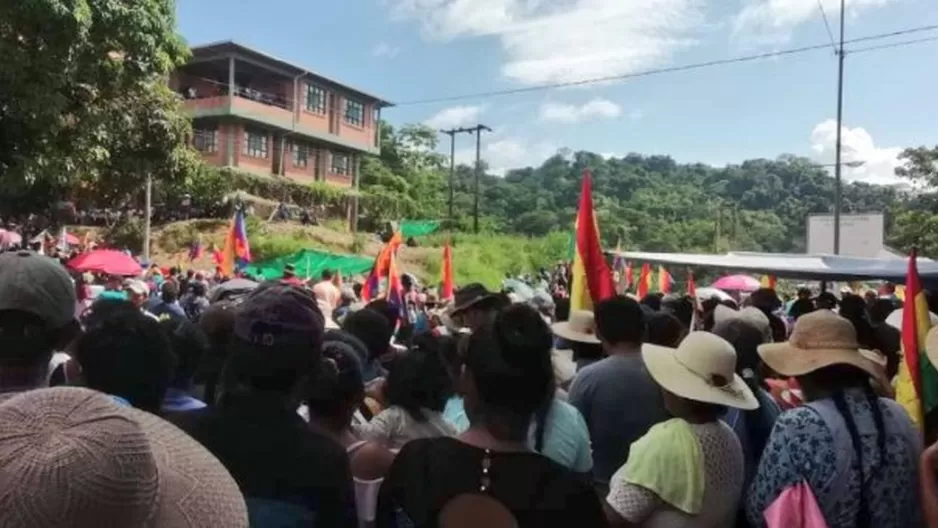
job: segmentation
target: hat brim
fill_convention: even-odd
[[[568,341],[572,341],[581,343],[596,344],[600,344],[600,341],[597,336],[593,333],[580,332],[571,328],[569,321],[561,321],[551,325],[552,332],[556,335]]]
[[[148,439],[159,476],[159,502],[152,526],[219,526],[247,528],[249,524],[247,510],[240,489],[225,467],[204,447],[185,433],[168,422],[154,415],[129,407],[122,407],[120,411],[139,424]]]
[[[759,408],[759,403],[755,396],[740,376],[734,373],[733,378],[726,386],[718,387],[711,384],[682,365],[675,357],[676,349],[647,343],[642,345],[642,359],[648,371],[657,384],[669,392],[686,399],[747,410]]]
[[[497,305],[499,300],[500,300],[498,294],[489,293],[470,300],[460,305],[453,305],[449,315],[454,316],[471,308],[476,307],[481,304],[493,304]]]
[[[862,370],[876,378],[884,377],[883,366],[875,352],[858,349],[803,349],[792,346],[789,342],[762,344],[757,349],[762,360],[774,371],[784,376],[798,376],[807,374],[826,367],[841,364],[853,366]]]

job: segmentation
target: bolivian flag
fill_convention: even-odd
[[[775,289],[777,284],[777,278],[773,275],[763,275],[760,280],[760,287],[763,288]]]
[[[643,299],[650,293],[652,281],[652,275],[651,268],[649,263],[644,263],[641,269],[636,290],[636,294],[639,299]]]
[[[925,343],[930,324],[930,317],[925,295],[921,288],[916,261],[916,249],[910,253],[905,289],[906,301],[903,307],[901,337],[903,357],[899,367],[898,380],[896,386],[896,399],[907,411],[914,422],[924,430],[926,416],[938,403],[938,374],[925,353]]]
[[[615,295],[615,287],[611,272],[605,260],[600,243],[599,231],[594,212],[591,194],[591,176],[589,170],[584,170],[576,226],[575,252],[574,252],[570,298],[570,310],[592,310],[595,303]]]

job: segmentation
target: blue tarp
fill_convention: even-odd
[[[730,272],[743,272],[757,274],[769,274],[780,278],[825,281],[887,280],[898,283],[905,283],[908,259],[880,259],[825,255],[752,253],[740,252],[724,254],[653,253],[643,252],[607,252],[612,255],[618,255],[627,260],[677,266],[708,267]],[[920,276],[927,287],[938,286],[938,262],[924,258],[919,258],[917,264]]]

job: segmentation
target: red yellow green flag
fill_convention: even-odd
[[[636,294],[639,299],[643,299],[650,291],[651,287],[652,275],[651,268],[649,263],[644,263],[641,269],[637,286]]]
[[[584,170],[576,226],[575,248],[572,271],[572,281],[570,295],[570,310],[592,310],[595,303],[615,295],[615,287],[611,271],[605,260],[601,247],[598,225],[595,217],[591,192],[591,176],[589,170]]]
[[[916,261],[916,252],[914,248],[910,255],[905,289],[906,301],[903,307],[901,336],[903,357],[899,367],[898,380],[896,386],[896,399],[907,411],[914,422],[924,430],[924,418],[938,403],[938,373],[924,352],[926,338],[930,325],[930,318],[925,295],[921,288]]]
[[[760,287],[765,288],[776,289],[777,280],[774,275],[763,275],[760,280]]]

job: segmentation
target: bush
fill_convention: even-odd
[[[144,231],[145,225],[143,219],[135,217],[121,221],[115,224],[114,227],[105,231],[103,236],[106,244],[112,247],[124,249],[125,248],[130,249],[136,253],[142,249],[144,238]]]

